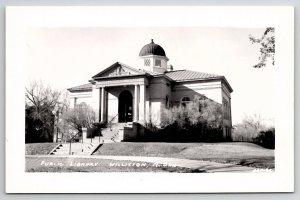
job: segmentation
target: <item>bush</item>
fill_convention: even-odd
[[[48,142],[52,142],[53,140],[54,124],[54,120],[55,118],[50,108],[46,106],[41,107],[40,109],[44,109],[42,110],[44,111],[37,114],[36,109],[37,111],[37,107],[33,106],[27,106],[26,110],[25,111],[25,143],[33,143]]]
[[[255,139],[255,142],[260,145],[267,148],[274,149],[275,149],[275,128],[271,128],[265,131],[261,131]]]
[[[221,105],[203,96],[201,97],[195,96],[194,100],[185,106],[173,107],[169,109],[163,109],[162,120],[162,127],[158,129],[151,123],[145,125],[146,132],[143,140],[158,141],[187,142],[215,142],[223,140],[222,120],[222,109]]]
[[[271,128],[267,129],[264,127],[260,130],[257,131],[256,129],[250,126],[248,126],[244,124],[237,124],[239,125],[235,125],[232,135],[232,139],[233,141],[242,142],[250,142],[255,143],[267,148],[274,149],[275,147],[275,128]]]
[[[172,107],[171,109],[163,109],[162,122],[162,128],[176,123],[179,129],[183,129],[187,127],[194,126],[198,126],[199,124],[206,125],[212,128],[218,128],[222,126],[223,122],[222,112],[222,108],[221,104],[219,104],[209,99],[204,96],[198,97],[200,96],[195,96],[193,100],[185,106]]]
[[[144,136],[142,138],[143,141],[155,141],[176,142],[218,142],[223,141],[223,132],[222,128],[217,129],[215,128],[210,128],[204,125],[205,126],[187,126],[183,129],[179,128],[177,123],[173,124],[163,128],[149,129],[146,126],[146,131]]]

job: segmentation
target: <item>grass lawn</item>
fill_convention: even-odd
[[[55,157],[51,158],[47,157],[26,157],[26,172],[169,172],[186,173],[197,172],[190,169],[184,168],[176,166],[156,165],[152,163],[131,161],[120,161],[104,159],[89,158],[59,157]]]
[[[198,160],[213,161],[221,163],[230,163],[259,168],[265,168],[274,169],[274,150],[264,148],[255,144],[239,142],[217,143],[176,143],[130,142],[124,142],[122,143],[107,143],[100,147],[98,151],[93,154],[96,155],[103,155],[126,156],[140,156],[159,157],[178,158]],[[30,144],[26,144],[26,155],[47,155],[57,144],[55,143],[34,143]],[[43,171],[43,167],[32,168],[30,162],[34,162],[31,158],[27,161],[26,157],[26,163],[29,166],[25,170]],[[69,169],[66,164],[62,169],[64,171],[73,171],[72,167]],[[165,171],[166,169],[157,168],[149,170],[158,171],[162,170]],[[104,171],[110,171],[106,167],[105,163],[102,167]],[[129,171],[134,169],[124,169],[124,171],[129,170]],[[141,171],[146,169],[136,169]],[[56,158],[60,160],[64,158]],[[174,169],[180,171],[181,169]],[[48,169],[44,171],[50,170]]]
[[[274,169],[274,150],[264,148],[255,144],[249,143],[238,142],[218,143],[157,143],[148,143],[125,142],[123,143],[107,143],[100,147],[98,151],[93,154],[96,155],[106,155],[129,156],[141,156],[160,157],[179,158],[199,160],[213,161],[221,163],[226,163],[239,164],[245,166],[249,166],[259,168],[265,168]]]
[[[30,144],[26,144],[26,155],[46,155],[50,153],[50,151],[58,145],[57,143],[28,143]]]

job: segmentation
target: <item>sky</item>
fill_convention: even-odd
[[[274,123],[275,95],[276,91],[275,84],[276,66],[270,65],[264,68],[258,69],[251,67],[258,63],[260,45],[250,43],[249,34],[260,38],[265,30],[261,28],[249,28],[175,27],[128,27],[124,28],[116,27],[85,27],[83,28],[30,28],[26,38],[26,84],[34,80],[41,81],[55,88],[61,90],[87,83],[91,77],[116,62],[121,62],[130,66],[138,68],[139,52],[144,45],[150,43],[151,39],[156,43],[163,47],[169,60],[168,64],[172,64],[175,70],[184,69],[220,75],[224,75],[234,90],[231,95],[232,101],[232,116],[233,124],[241,122],[246,115],[260,114],[264,120],[263,122],[270,125]]]

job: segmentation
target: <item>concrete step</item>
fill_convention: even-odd
[[[124,129],[125,125],[127,127],[132,127],[132,123],[116,123],[111,125],[111,128],[109,127],[102,129],[102,135],[101,139],[105,141],[105,143],[112,142],[119,142],[119,130],[120,130]],[[111,140],[113,141],[110,141]]]
[[[90,155],[94,150],[94,149],[98,147],[100,143],[99,142],[97,143],[72,143],[71,146],[71,154],[74,155],[82,154],[83,155]],[[55,147],[57,148],[51,151],[50,155],[70,155],[70,143],[63,143],[65,144],[61,144],[59,147]]]
[[[114,142],[120,142],[119,136],[120,132],[120,130],[123,131],[125,126],[125,128],[132,128],[133,124],[132,122],[127,122],[129,123],[112,123],[111,126],[109,125],[101,130],[102,135],[101,137],[97,136],[93,138],[92,139],[88,138],[83,139],[83,142],[86,143],[90,143],[95,144],[105,142],[105,143]],[[69,148],[68,146],[67,148]]]

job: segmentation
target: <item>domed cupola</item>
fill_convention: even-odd
[[[169,59],[166,56],[166,54],[163,48],[159,45],[154,43],[153,39],[151,39],[151,43],[148,44],[143,47],[140,52],[139,55],[141,59],[141,65],[142,65],[144,70],[161,73],[167,71],[167,63]]]
[[[166,56],[164,49],[159,45],[154,43],[153,39],[151,39],[151,43],[148,44],[144,46],[141,50],[139,54],[139,56],[155,55],[162,56]]]

